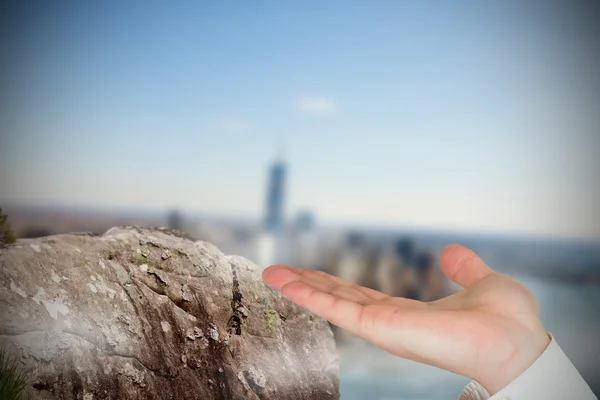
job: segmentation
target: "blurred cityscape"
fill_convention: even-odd
[[[72,232],[89,232],[100,235],[111,227],[135,224],[145,226],[162,226],[181,231],[196,239],[215,243],[224,253],[243,256],[263,267],[275,264],[288,264],[303,268],[318,269],[388,294],[428,301],[440,298],[457,289],[441,272],[438,266],[438,255],[445,246],[451,243],[460,243],[478,252],[493,268],[510,273],[584,283],[600,283],[600,244],[591,241],[484,234],[382,228],[365,226],[346,226],[319,223],[317,215],[309,209],[298,210],[291,218],[286,216],[286,188],[294,182],[288,182],[286,161],[279,159],[270,166],[266,175],[264,215],[260,218],[241,218],[222,216],[201,216],[174,209],[164,213],[115,211],[41,207],[27,207],[8,205],[4,207],[19,238],[30,238]]]

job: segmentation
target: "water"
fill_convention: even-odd
[[[442,370],[398,358],[364,342],[358,342],[344,347],[340,347],[340,390],[342,400],[362,400],[366,399],[381,400],[439,400],[458,399],[461,391],[469,381],[468,379]],[[560,346],[578,369],[597,395],[600,395],[600,285],[584,285],[538,279],[529,277],[517,279],[528,287],[534,294],[540,304],[541,319],[548,331],[553,334]]]

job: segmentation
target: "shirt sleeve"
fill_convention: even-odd
[[[475,381],[470,382],[461,394],[459,400],[527,400],[531,399],[550,400],[563,400],[567,399],[588,400],[597,400],[597,398],[574,366],[550,334],[551,342],[539,358],[524,372],[500,391],[492,396],[480,384]]]

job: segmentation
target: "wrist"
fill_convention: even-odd
[[[544,352],[551,342],[551,337],[544,331],[532,335],[528,340],[521,342],[517,345],[513,346],[512,350],[508,353],[504,360],[497,364],[497,368],[494,368],[495,372],[476,380],[492,395],[493,395],[508,385],[528,369]]]

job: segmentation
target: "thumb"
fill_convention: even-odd
[[[462,287],[466,288],[476,283],[480,280],[494,273],[479,257],[475,252],[465,247],[456,244],[452,244],[445,247],[440,256],[440,263],[443,271],[447,277]]]

